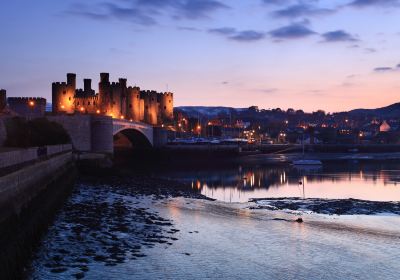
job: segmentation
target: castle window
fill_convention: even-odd
[[[78,107],[79,105],[79,100],[77,103]]]
[[[114,101],[111,103],[114,105],[117,103]]]
[[[95,102],[94,100],[93,105],[96,105],[96,101]]]
[[[69,97],[69,101],[71,101],[71,97]]]
[[[166,106],[164,106],[164,110],[166,110]]]
[[[151,101],[154,101],[154,98],[151,98]]]
[[[64,96],[66,93],[66,91],[63,91]]]
[[[169,103],[171,103],[171,100],[169,100]]]
[[[139,99],[139,95],[137,95],[137,99]]]
[[[88,102],[88,105],[90,105],[90,102]]]
[[[148,106],[145,106],[146,111],[148,108]]]
[[[129,104],[129,108],[132,108],[132,104]]]

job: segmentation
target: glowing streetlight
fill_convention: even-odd
[[[124,116],[122,114],[120,118],[123,119],[124,119]]]
[[[29,102],[29,106],[32,107],[35,105],[34,101],[30,100]]]
[[[80,110],[82,112],[85,110],[84,107],[81,107]]]
[[[99,114],[100,114],[100,110],[97,110],[96,113]]]

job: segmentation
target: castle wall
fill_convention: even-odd
[[[36,117],[40,117],[44,116],[45,112],[46,104],[46,99],[42,98],[38,98],[18,97],[9,97],[7,100],[9,106],[11,110],[18,114],[18,115],[31,118]]]
[[[93,96],[89,96],[75,97],[75,110],[81,112],[81,113],[96,114],[100,114],[99,110],[100,106],[98,99],[99,99],[97,95]]]

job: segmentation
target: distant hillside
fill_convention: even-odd
[[[348,112],[352,115],[365,116],[374,116],[387,119],[390,118],[396,118],[400,117],[400,103],[396,103],[385,107],[374,109],[356,109]]]
[[[218,106],[220,107],[206,106],[182,106],[180,107],[176,107],[175,109],[184,113],[188,116],[191,117],[195,117],[195,118],[199,116],[202,117],[206,116],[211,118],[216,117],[222,114],[226,115],[243,111],[248,110],[247,108],[238,108],[226,107]]]

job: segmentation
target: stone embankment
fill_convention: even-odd
[[[72,188],[76,173],[71,145],[58,145],[14,150],[0,153],[0,245],[2,249],[0,253],[0,279],[18,279],[21,275],[21,264],[25,263],[30,257],[32,249],[55,215],[56,211]]]

